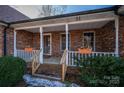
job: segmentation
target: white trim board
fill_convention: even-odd
[[[69,24],[68,25],[74,24],[85,23],[95,22],[106,21],[110,21],[115,20],[115,17],[110,17],[112,18],[103,18],[97,19],[85,20],[77,21],[69,22],[61,23],[51,24],[41,25],[33,26],[19,27],[15,27],[15,30],[27,29],[32,28],[36,28],[45,27],[58,26]]]

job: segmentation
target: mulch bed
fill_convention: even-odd
[[[27,85],[25,81],[23,80],[19,82],[15,87],[26,87]]]

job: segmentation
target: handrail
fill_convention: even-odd
[[[62,64],[62,81],[64,81],[67,69],[66,60],[67,50],[64,50],[64,52],[61,59],[60,64]]]
[[[62,57],[60,61],[60,64],[63,64],[66,58],[66,52],[68,51],[64,50]]]
[[[42,50],[38,51],[38,52],[34,54],[32,61],[32,74],[34,74],[40,65],[40,54]]]

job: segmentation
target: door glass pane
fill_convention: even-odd
[[[50,52],[50,35],[45,35],[44,38],[44,52],[45,54],[49,54]]]
[[[61,50],[65,50],[66,48],[66,34],[61,34]],[[68,45],[69,47],[68,48],[70,49],[70,34],[68,37],[69,41],[68,39]]]
[[[61,36],[61,50],[64,50],[66,47],[66,36],[67,35],[63,34]]]

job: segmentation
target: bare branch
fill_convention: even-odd
[[[50,16],[58,15],[62,14],[66,11],[67,7],[66,5],[43,5],[38,9],[39,11],[39,17],[43,17]]]

